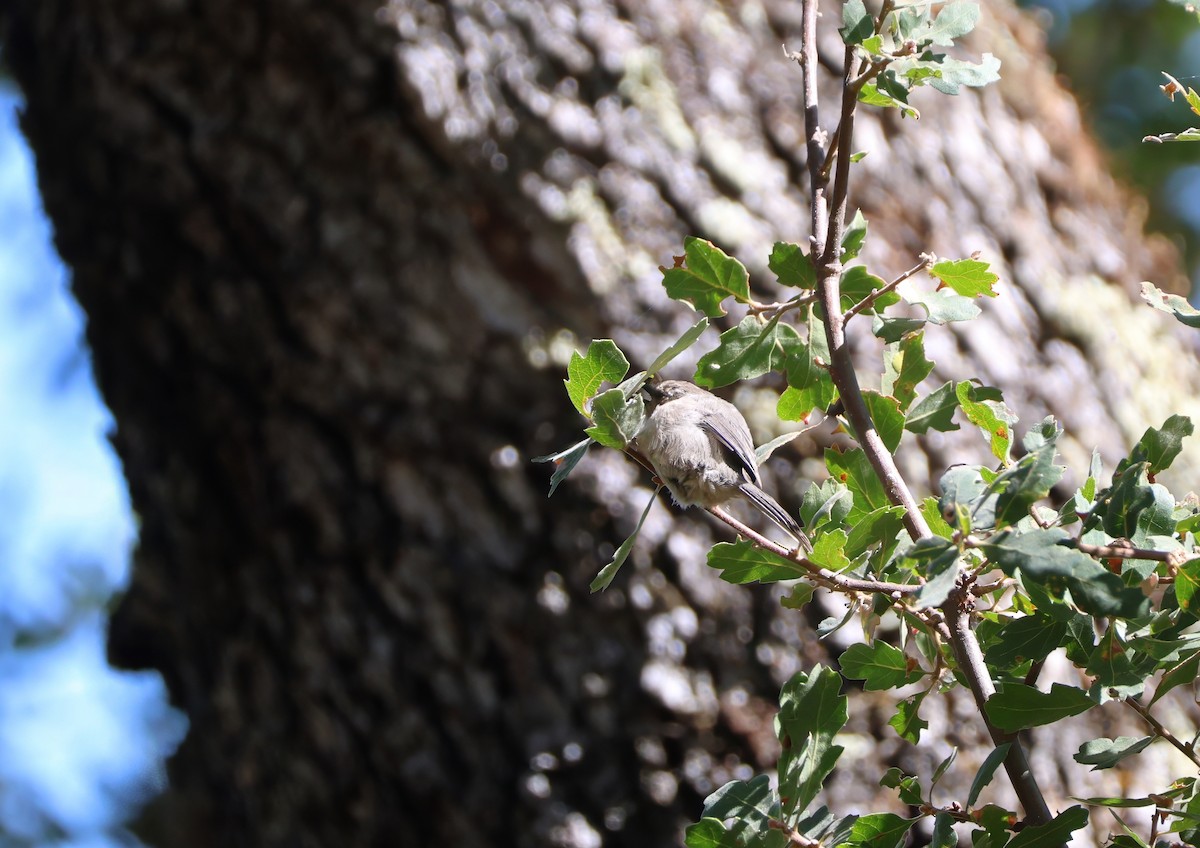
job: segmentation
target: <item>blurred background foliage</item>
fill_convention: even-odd
[[[1074,92],[1094,133],[1110,153],[1113,172],[1142,190],[1148,199],[1150,227],[1172,238],[1184,255],[1192,282],[1192,302],[1200,298],[1200,143],[1144,144],[1143,137],[1200,126],[1200,120],[1178,96],[1172,103],[1158,88],[1165,83],[1164,71],[1186,86],[1200,89],[1200,15],[1183,3],[1164,0],[1022,0],[1022,5],[1041,17],[1048,30],[1049,48],[1066,85]]]

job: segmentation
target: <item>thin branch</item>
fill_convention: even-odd
[[[802,24],[802,52],[805,58],[802,64],[803,74],[804,111],[807,151],[807,166],[810,180],[811,198],[811,231],[814,239],[811,254],[814,260],[824,252],[824,236],[828,221],[828,211],[824,194],[827,177],[821,177],[826,155],[822,142],[825,136],[819,122],[819,103],[816,64],[813,60],[818,55],[816,45],[816,23],[819,15],[818,0],[804,0]]]
[[[1182,551],[1164,551],[1136,548],[1132,546],[1116,545],[1095,545],[1077,541],[1073,544],[1079,551],[1098,558],[1140,559],[1164,562],[1177,566],[1196,558],[1188,555]]]
[[[873,291],[845,312],[843,316],[843,324],[853,317],[869,307],[882,296],[892,291],[905,281],[924,269],[929,268],[932,262],[928,259],[924,259],[920,262],[883,287]]]
[[[1186,744],[1181,741],[1168,729],[1160,723],[1140,701],[1133,697],[1127,697],[1123,701],[1134,710],[1151,728],[1155,734],[1169,743],[1195,764],[1200,766],[1200,759],[1195,748],[1190,744]]]
[[[761,315],[769,319],[775,318],[790,310],[815,302],[818,298],[817,292],[797,296],[787,301],[768,304],[753,302],[748,305],[748,314]]]
[[[846,592],[877,592],[897,598],[915,594],[921,589],[921,584],[903,584],[849,577],[819,566],[802,557],[797,550],[784,547],[755,531],[719,507],[713,507],[706,510],[757,546],[800,566],[812,578],[831,588]]]

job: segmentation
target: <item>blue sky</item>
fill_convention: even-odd
[[[19,101],[11,89],[0,88],[0,341],[0,599],[0,845],[15,837],[18,845],[109,846],[133,803],[164,784],[163,760],[187,731],[183,715],[167,706],[165,688],[157,674],[116,672],[105,664],[105,603],[126,585],[135,526],[119,464],[106,438],[113,421],[96,392],[83,336],[84,318],[69,291],[69,279],[51,244],[51,231],[39,204],[33,161],[16,124]],[[54,831],[67,834],[67,839],[49,837]]]

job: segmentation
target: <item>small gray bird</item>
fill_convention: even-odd
[[[653,407],[636,439],[639,448],[653,466],[658,477],[668,488],[678,505],[712,507],[720,505],[739,495],[743,496],[782,529],[794,537],[805,550],[811,550],[811,544],[797,521],[762,489],[755,450],[748,424],[735,406],[688,382],[671,380],[644,386]]]

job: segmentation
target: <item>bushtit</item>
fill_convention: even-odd
[[[805,550],[811,550],[811,544],[796,520],[762,489],[755,450],[748,424],[735,406],[688,382],[671,380],[644,386],[654,407],[636,438],[638,447],[653,466],[658,478],[668,487],[679,506],[717,507],[740,494],[780,527],[795,538]]]

